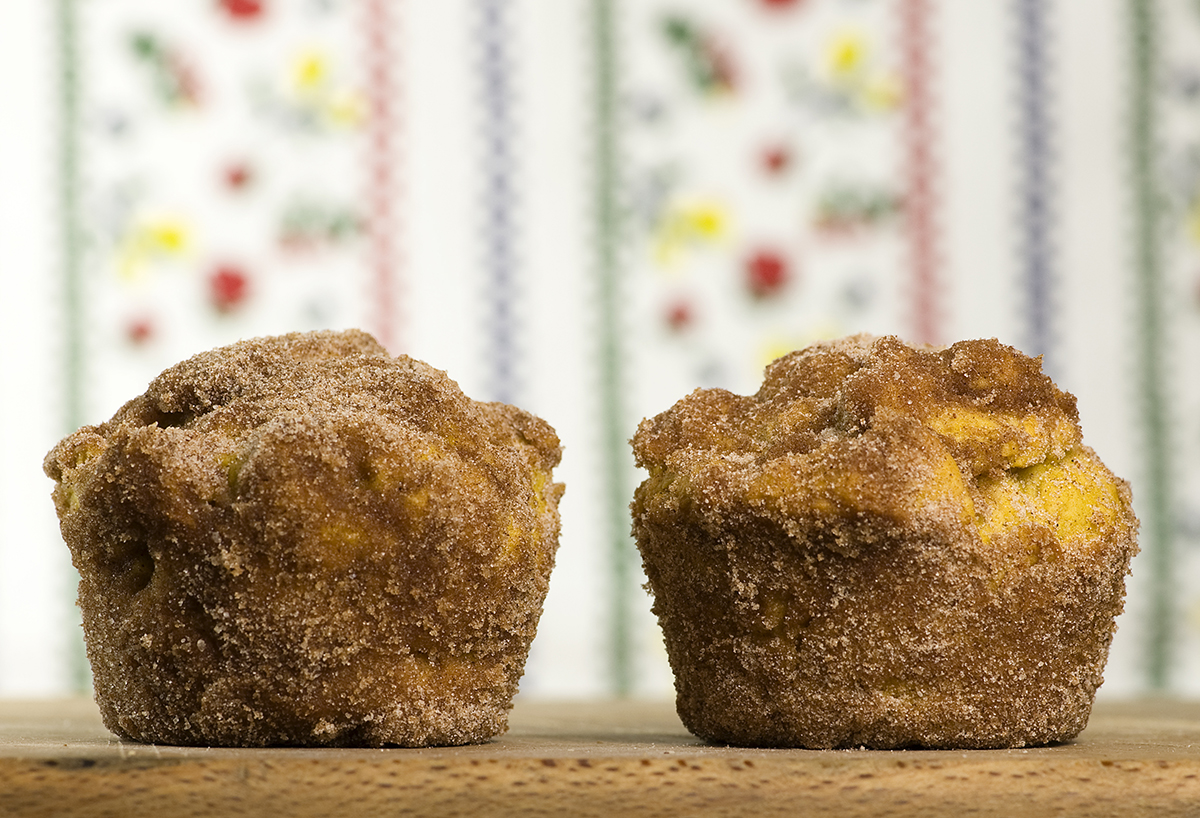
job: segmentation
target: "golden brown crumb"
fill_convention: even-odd
[[[893,337],[858,336],[809,347],[773,362],[757,395],[742,397],[720,390],[699,390],[640,426],[632,442],[638,463],[650,472],[633,501],[633,526],[676,678],[678,712],[686,725],[702,738],[739,745],[812,747],[1011,747],[1069,740],[1085,726],[1123,600],[1125,575],[1137,546],[1130,492],[1082,442],[1075,401],[1042,374],[1039,362],[993,340],[960,342],[948,348],[913,348]]]
[[[106,423],[81,429],[58,444],[45,459],[63,534],[81,578],[79,596],[97,700],[107,726],[120,736],[146,742],[219,745],[429,745],[480,742],[502,732],[537,623],[557,547],[559,486],[550,475],[560,456],[559,440],[548,424],[512,406],[473,402],[442,372],[405,356],[391,358],[368,334],[351,331],[296,334],[246,341],[199,355],[165,371]]]

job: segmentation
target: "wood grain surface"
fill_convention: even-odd
[[[0,702],[0,815],[29,816],[362,816],[660,816],[673,815],[1002,816],[1200,816],[1200,704],[1163,701],[1097,705],[1088,729],[1073,743],[1053,747],[1003,751],[830,751],[752,750],[704,745],[684,730],[668,702],[517,703],[507,735],[484,746],[419,750],[208,749],[140,745],[121,742],[105,731],[90,700],[43,702]]]

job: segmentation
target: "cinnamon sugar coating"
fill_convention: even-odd
[[[145,742],[192,745],[423,746],[481,742],[502,732],[535,631],[557,547],[561,487],[550,476],[560,457],[560,442],[548,423],[512,406],[471,401],[443,372],[404,356],[393,358],[366,333],[351,331],[296,334],[252,340],[200,354],[165,371],[106,423],[82,428],[56,445],[45,460],[62,531],[80,575],[79,598],[96,695],[106,726],[121,737]]]
[[[757,395],[743,397],[721,390],[697,390],[664,413],[642,422],[632,442],[637,462],[650,472],[632,503],[633,527],[675,675],[679,716],[691,731],[708,740],[739,745],[795,747],[950,748],[1020,747],[1069,740],[1085,727],[1107,657],[1130,560],[1138,548],[1130,490],[1082,442],[1075,401],[1041,372],[1040,362],[994,340],[964,341],[947,348],[911,347],[893,337],[860,336],[812,346],[773,362]]]

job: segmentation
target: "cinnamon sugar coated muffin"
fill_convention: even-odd
[[[350,331],[296,334],[246,341],[196,356],[165,371],[106,423],[82,428],[58,444],[45,460],[63,533],[80,576],[79,601],[98,703],[107,727],[121,737],[146,742],[193,745],[425,746],[480,742],[503,732],[538,620],[557,546],[561,487],[550,475],[560,456],[559,440],[547,423],[513,406],[471,401],[443,372],[404,356],[393,358],[366,333]]]
[[[1041,372],[1040,362],[994,340],[964,341],[947,348],[912,348],[896,338],[861,335],[809,347],[773,362],[758,393],[744,398],[719,389],[697,390],[657,417],[642,422],[632,442],[638,464],[650,472],[633,501],[633,526],[676,680],[678,713],[686,726],[703,739],[737,745],[821,748],[1000,748],[1069,740],[1085,727],[1123,601],[1125,576],[1137,546],[1130,491],[1082,442],[1075,401]]]

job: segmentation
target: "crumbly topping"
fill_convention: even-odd
[[[1137,537],[1129,490],[1082,442],[1075,401],[1041,372],[1040,362],[994,340],[966,341],[947,347],[912,347],[895,338],[862,335],[811,346],[773,362],[755,396],[700,389],[640,426],[632,442],[637,463],[650,472],[632,502],[634,528],[676,676],[681,716],[694,732],[717,741],[788,746],[1016,746],[1067,739],[1083,728],[1101,675]]]
[[[165,371],[106,423],[81,429],[58,444],[45,459],[64,536],[81,577],[79,595],[98,702],[108,727],[123,737],[149,742],[227,745],[418,745],[478,742],[502,732],[546,592],[557,544],[561,488],[550,475],[560,456],[559,440],[547,423],[513,406],[472,401],[442,372],[403,355],[393,359],[366,333],[351,331],[296,334],[251,340],[198,355]]]

